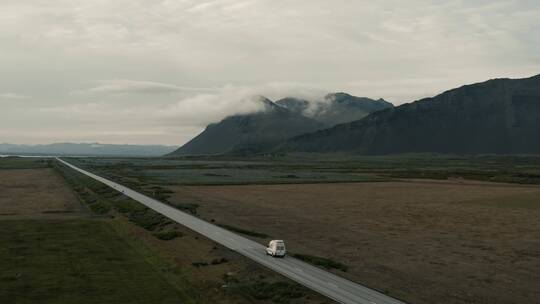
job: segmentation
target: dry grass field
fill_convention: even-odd
[[[200,205],[198,212],[205,219],[266,234],[272,237],[285,239],[292,252],[326,257],[349,266],[347,272],[337,272],[354,280],[414,304],[429,303],[540,303],[540,187],[465,181],[404,180],[396,182],[333,184],[218,186],[176,186],[171,188],[175,192],[170,200],[174,203],[195,203]]]
[[[40,169],[9,169],[0,171],[0,219],[4,216],[11,216],[15,215],[24,216],[36,216],[41,215],[44,217],[52,216],[56,214],[80,213],[84,211],[82,206],[71,190],[67,187],[61,176],[57,175],[51,168],[42,168]]]

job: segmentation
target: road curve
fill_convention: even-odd
[[[178,223],[264,266],[340,303],[349,304],[405,304],[403,302],[361,285],[291,257],[279,258],[273,258],[265,254],[265,246],[195,217],[124,186],[79,168],[59,158],[55,158],[61,163],[81,173],[101,182]]]

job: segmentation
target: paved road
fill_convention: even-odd
[[[265,246],[183,212],[168,205],[114,182],[81,169],[58,158],[56,159],[62,163],[86,175],[99,181],[171,219],[244,256],[281,274],[307,287],[340,303],[353,304],[404,304],[402,302],[378,292],[298,260],[290,257],[280,258],[275,258],[265,255]]]

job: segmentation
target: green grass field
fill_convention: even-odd
[[[48,167],[48,160],[41,158],[34,158],[12,157],[2,157],[0,160],[0,169],[31,169],[44,168]]]
[[[231,185],[254,184],[286,184],[309,183],[352,182],[384,181],[388,178],[360,172],[346,172],[342,169],[311,163],[301,163],[276,161],[252,160],[235,160],[205,159],[193,160],[151,159],[123,159],[93,158],[91,159],[69,159],[75,164],[102,174],[121,183],[144,190],[144,186],[153,185]]]
[[[191,303],[190,295],[182,294],[169,284],[127,243],[116,233],[108,222],[99,220],[9,220],[0,222],[0,297],[0,303],[180,303]]]
[[[324,155],[309,154],[307,155],[290,155],[279,157],[266,157],[260,156],[245,158],[223,157],[196,157],[172,159],[162,158],[105,158],[69,159],[76,164],[114,179],[122,183],[144,189],[152,185],[227,185],[250,184],[290,184],[313,183],[357,182],[387,181],[398,178],[418,178],[437,179],[460,178],[485,181],[531,184],[540,184],[540,156],[498,156],[490,155],[468,156],[424,154],[414,154],[381,156],[337,155],[332,154]],[[166,193],[155,192],[156,196],[163,196],[166,200]]]

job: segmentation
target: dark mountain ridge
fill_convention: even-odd
[[[263,105],[263,109],[258,112],[247,114],[229,116],[217,123],[208,125],[204,131],[174,152],[169,156],[182,155],[209,155],[236,152],[258,152],[269,149],[282,141],[297,135],[306,133],[321,129],[325,127],[322,123],[293,112],[285,108],[278,105],[266,98],[261,98],[260,101]]]
[[[326,95],[324,104],[313,107],[313,103],[306,100],[291,97],[282,99],[274,103],[265,97],[259,96],[257,100],[263,105],[261,111],[253,113],[229,116],[217,123],[210,124],[204,131],[174,152],[169,156],[182,155],[211,155],[229,153],[255,153],[268,150],[287,139],[303,134],[330,127],[340,122],[351,121],[363,117],[374,111],[393,106],[383,100],[374,100],[367,98],[353,96],[343,93],[335,93]]]
[[[527,153],[540,153],[540,74],[531,78],[519,79],[495,79],[450,90],[431,98],[427,98],[408,104],[375,112],[362,119],[315,132],[298,136],[281,145],[278,149],[288,151],[323,152],[350,152],[368,154],[412,153],[419,152],[476,154],[483,153],[504,154]]]

